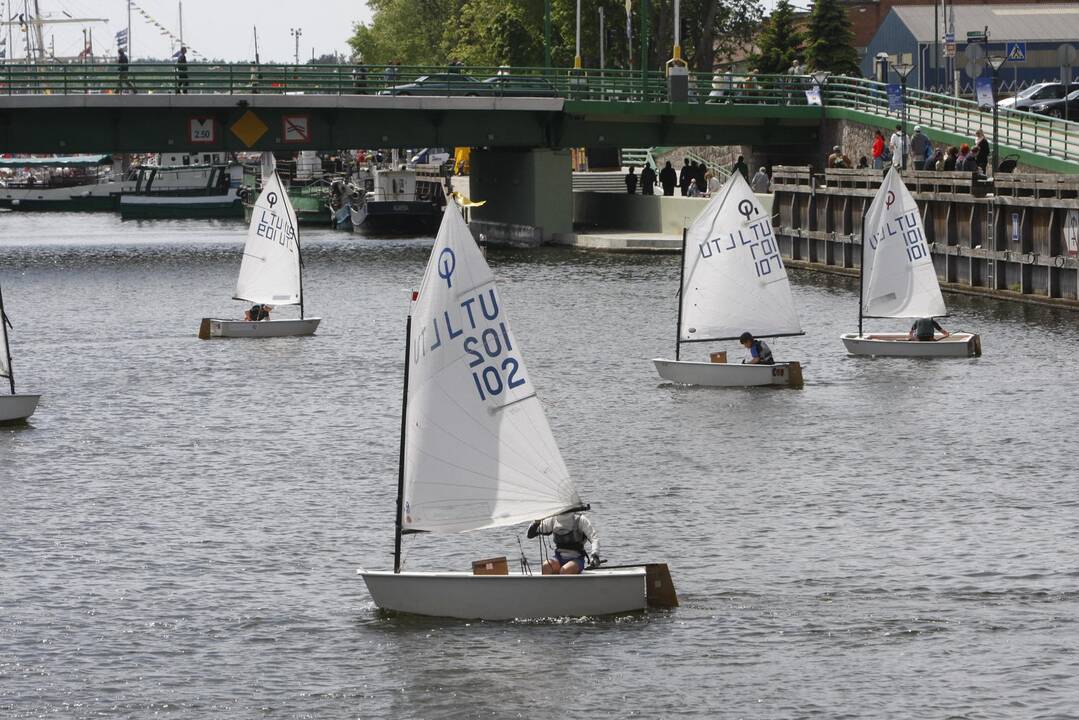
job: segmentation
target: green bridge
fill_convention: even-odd
[[[889,129],[897,123],[899,112],[889,110],[886,85],[861,79],[833,76],[823,83],[820,106],[807,104],[807,91],[816,87],[812,77],[689,74],[685,100],[670,100],[667,79],[659,72],[490,67],[408,67],[368,69],[352,65],[329,66],[191,64],[183,75],[171,65],[132,63],[123,84],[116,65],[5,65],[0,68],[0,152],[37,153],[272,150],[460,146],[506,149],[536,148],[742,145],[782,149],[817,158],[825,124],[843,121]],[[1079,172],[1079,124],[1001,109],[998,125],[1000,156],[1015,155],[1024,166],[1058,172]],[[906,95],[908,124],[920,124],[935,143],[968,143],[980,127],[992,141],[992,114],[971,101],[909,89]]]

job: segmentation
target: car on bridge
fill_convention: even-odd
[[[1013,97],[1000,100],[997,104],[999,108],[1017,110],[1033,111],[1033,106],[1064,98],[1067,93],[1079,89],[1079,83],[1071,83],[1066,93],[1064,84],[1060,82],[1042,82],[1033,85],[1019,92]]]
[[[456,95],[473,96],[481,94],[486,94],[479,81],[469,76],[458,73],[443,73],[420,76],[410,83],[396,85],[378,92],[379,95],[409,96],[414,95],[432,95],[443,96]]]
[[[485,79],[480,83],[486,87],[481,94],[487,95],[513,97],[557,97],[558,93],[554,86],[545,78],[537,76],[500,74]]]
[[[1048,100],[1036,103],[1029,108],[1031,112],[1055,118],[1062,118],[1066,116],[1071,120],[1079,120],[1079,89],[1072,91],[1066,98]]]

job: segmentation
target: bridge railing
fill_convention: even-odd
[[[1079,123],[998,107],[998,139],[1001,145],[1068,160],[1079,158]],[[974,101],[909,88],[906,93],[907,117],[908,124],[917,124],[970,138],[972,145],[976,131],[981,129],[989,141],[993,142],[993,114],[991,109],[981,107]],[[825,85],[824,101],[827,105],[839,106],[900,120],[902,111],[889,110],[886,85],[872,81],[845,77],[830,78]]]

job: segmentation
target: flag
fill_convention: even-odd
[[[117,47],[126,51],[128,46],[128,32],[125,28],[116,33],[116,39]]]

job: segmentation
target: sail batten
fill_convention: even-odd
[[[291,305],[301,303],[300,254],[296,215],[288,195],[279,178],[272,153],[265,152],[262,157],[262,189],[254,204],[235,292],[234,299],[273,305]]]
[[[926,240],[924,226],[917,204],[897,171],[891,170],[886,176],[866,213],[862,249],[862,318],[907,318],[944,316],[946,309],[933,262]]]
[[[736,338],[747,331],[758,337],[772,337],[801,334],[802,330],[770,217],[741,175],[735,172],[687,230],[682,274],[680,342],[701,342],[711,339]]]
[[[412,312],[406,419],[401,527],[403,531],[458,532],[520,523],[559,513],[582,504],[566,468],[527,370],[492,274],[454,203],[448,204]]]

